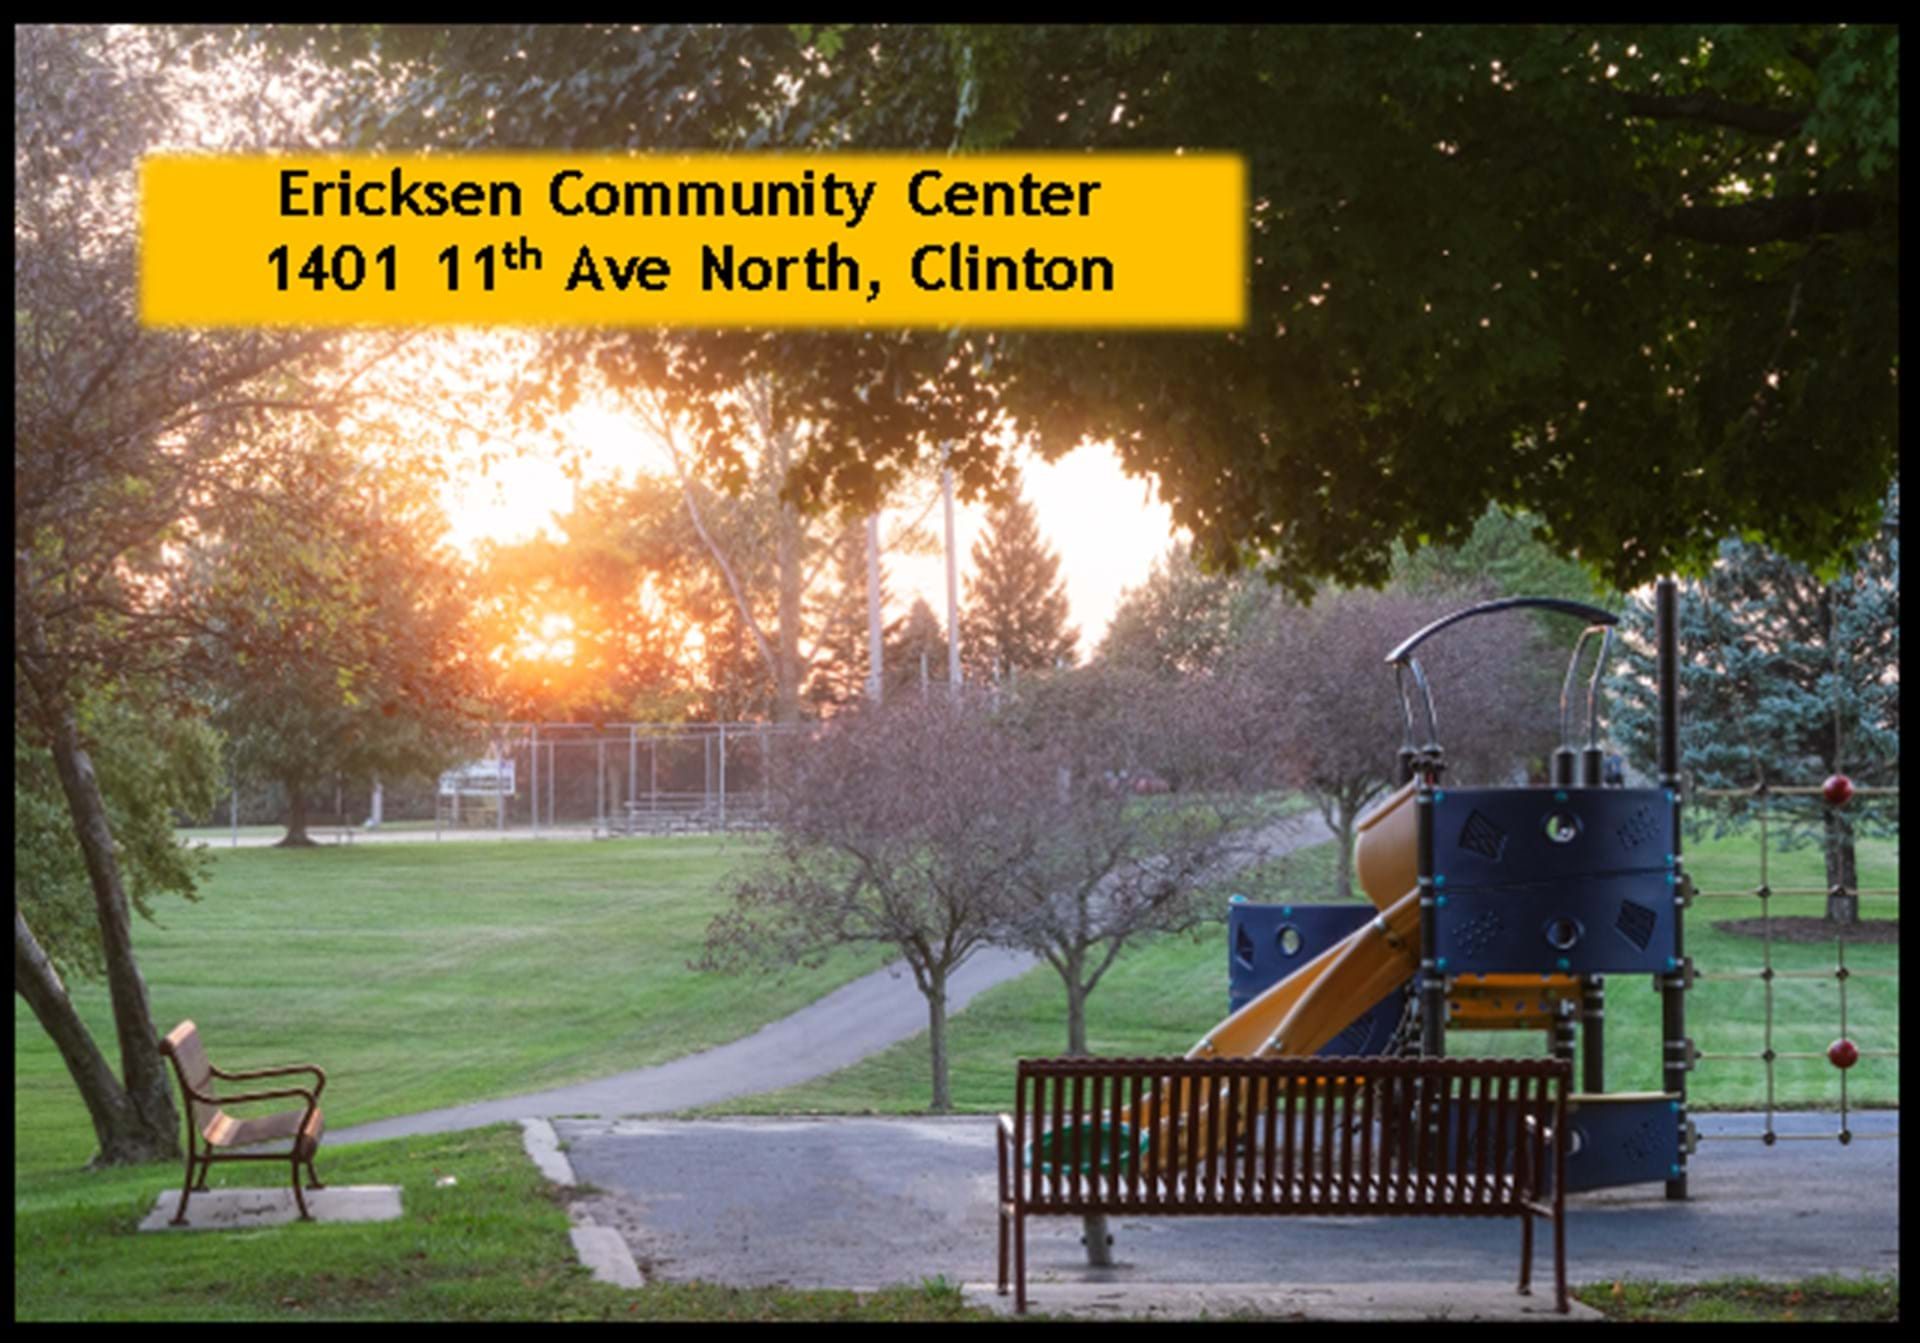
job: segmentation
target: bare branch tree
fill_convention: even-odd
[[[837,945],[877,944],[898,949],[928,1005],[932,1058],[932,1110],[945,1113],[952,1105],[946,1042],[947,990],[952,974],[999,926],[1004,893],[1030,855],[1035,836],[1030,817],[1038,787],[1031,772],[1021,770],[1019,741],[991,729],[984,704],[908,697],[894,703],[839,715],[811,738],[795,742],[770,802],[780,835],[765,860],[730,888],[731,907],[711,924],[699,969],[724,970],[814,964]]]
[[[1335,896],[1352,898],[1354,826],[1368,805],[1398,784],[1396,751],[1404,737],[1404,716],[1384,655],[1406,636],[1477,599],[1480,594],[1443,592],[1420,596],[1357,590],[1325,595],[1308,609],[1283,600],[1269,604],[1246,643],[1234,652],[1227,675],[1242,687],[1238,696],[1253,748],[1277,762],[1290,782],[1313,800],[1340,843]],[[1525,614],[1503,613],[1447,631],[1420,650],[1432,686],[1451,779],[1488,784],[1503,779],[1529,754],[1543,754],[1542,735],[1552,721],[1552,707],[1530,699],[1522,662],[1532,644]]]

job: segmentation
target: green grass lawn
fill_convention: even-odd
[[[470,1101],[536,1091],[650,1065],[744,1036],[888,959],[877,951],[841,954],[820,971],[750,979],[688,970],[720,901],[713,888],[750,851],[748,841],[677,838],[594,843],[514,843],[214,850],[214,872],[199,903],[161,902],[158,926],[135,919],[136,947],[159,1030],[192,1017],[216,1062],[232,1069],[311,1060],[328,1070],[326,1106],[329,1128]],[[16,997],[16,1173],[72,1168],[92,1155],[92,1131],[71,1080],[30,1010]],[[117,1057],[105,987],[75,984],[75,1002],[110,1060]]]
[[[1227,950],[1224,924],[1212,924],[1194,935],[1153,939],[1124,954],[1088,1001],[1089,1047],[1100,1056],[1183,1054],[1227,1012]],[[950,1022],[949,1054],[955,1107],[961,1111],[992,1112],[1009,1107],[1014,1059],[1065,1051],[1064,990],[1055,971],[1043,967],[980,995]],[[926,1110],[931,1090],[928,1042],[924,1033],[826,1079],[709,1108],[708,1113],[855,1112],[897,1113]],[[1607,997],[1607,1089],[1656,1091],[1660,1086],[1660,1000],[1650,976],[1612,976]],[[1764,984],[1753,980],[1702,982],[1688,997],[1689,1031],[1703,1053],[1759,1052],[1764,1031]],[[1839,1034],[1838,981],[1775,980],[1773,1047],[1777,1052],[1819,1052]],[[1334,854],[1322,844],[1227,884],[1255,901],[1314,901],[1331,889]],[[1761,968],[1761,941],[1714,931],[1711,923],[1756,912],[1702,900],[1687,914],[1687,948],[1703,973]],[[1703,1060],[1689,1081],[1689,1104],[1700,1109],[1759,1108],[1767,1103],[1766,1073],[1757,1058],[1732,1061]],[[1848,981],[1848,1033],[1864,1049],[1898,1049],[1898,979],[1861,977]],[[1838,1106],[1841,1075],[1822,1058],[1778,1062],[1774,1104],[1794,1108]],[[1757,849],[1751,837],[1733,836],[1688,847],[1686,863],[1704,889],[1737,885]],[[1898,1105],[1898,1059],[1866,1058],[1848,1073],[1849,1105]],[[1453,1032],[1447,1039],[1450,1054],[1536,1054],[1545,1052],[1544,1032]],[[1897,844],[1871,840],[1860,847],[1861,879],[1864,886],[1897,885]],[[1834,946],[1774,944],[1776,969],[1834,970]],[[1859,944],[1847,948],[1851,969],[1898,969],[1897,946]],[[1812,885],[1794,865],[1819,873],[1817,851],[1773,857],[1778,884]],[[1776,914],[1820,914],[1819,897],[1773,901]],[[1896,917],[1894,900],[1863,900],[1867,917]]]

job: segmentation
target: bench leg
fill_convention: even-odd
[[[307,1187],[313,1190],[321,1190],[327,1187],[319,1178],[312,1162],[311,1154],[306,1159],[305,1164],[308,1176]]]
[[[1556,1290],[1556,1309],[1558,1313],[1569,1313],[1569,1308],[1566,1276],[1564,1234],[1564,1215],[1555,1218],[1554,1239]]]
[[[1523,1227],[1521,1263],[1518,1293],[1524,1295],[1530,1295],[1531,1266],[1533,1246],[1533,1217],[1531,1212],[1523,1211],[1521,1215]]]
[[[998,1259],[997,1295],[1007,1295],[1009,1283],[1009,1216],[1004,1205],[999,1209],[998,1220]]]
[[[300,1183],[299,1162],[295,1161],[291,1163],[292,1183],[292,1189],[299,1212],[299,1219],[305,1221],[310,1221],[314,1220],[305,1202]]]
[[[182,1226],[187,1224],[186,1210],[193,1187],[194,1173],[194,1160],[191,1154],[187,1157],[187,1171],[175,1217],[170,1221],[170,1225]]]
[[[1016,1291],[1015,1298],[1015,1314],[1024,1315],[1027,1307],[1024,1215],[1017,1213],[1014,1218],[1015,1280]]]

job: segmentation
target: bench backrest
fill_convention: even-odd
[[[1095,1202],[1150,1209],[1229,1212],[1254,1207],[1304,1211],[1441,1205],[1491,1213],[1511,1210],[1555,1181],[1554,1156],[1538,1128],[1562,1131],[1571,1063],[1554,1059],[1312,1058],[1207,1059],[1069,1059],[1020,1061],[1014,1126],[1023,1204],[1068,1209]]]
[[[175,1027],[159,1044],[160,1052],[169,1057],[192,1112],[194,1127],[201,1132],[206,1132],[211,1124],[223,1117],[223,1111],[216,1105],[206,1103],[194,1098],[201,1095],[212,1095],[213,1073],[193,1021],[188,1020]]]

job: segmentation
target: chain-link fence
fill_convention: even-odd
[[[736,722],[677,724],[506,723],[475,734],[457,765],[433,779],[339,780],[306,790],[308,834],[320,843],[372,838],[594,837],[731,831],[763,827],[778,757],[775,742],[810,726]],[[236,845],[275,842],[284,835],[291,810],[284,784],[240,782],[215,810],[185,829],[189,838]]]

